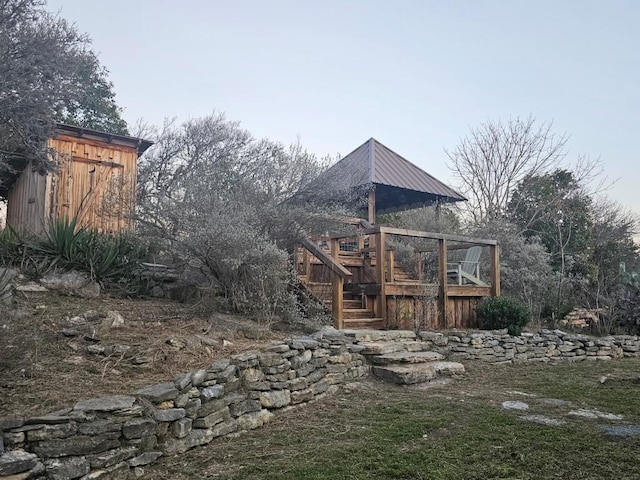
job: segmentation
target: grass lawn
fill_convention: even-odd
[[[640,479],[640,437],[619,437],[605,434],[600,425],[640,425],[640,359],[622,361],[555,365],[493,366],[469,364],[467,377],[444,385],[418,388],[396,387],[373,380],[360,383],[308,406],[281,413],[266,427],[231,438],[219,440],[181,456],[165,458],[146,468],[144,478],[155,479],[445,479]],[[621,420],[592,419],[568,414],[579,409],[597,410],[624,416]],[[542,415],[563,422],[560,426],[543,425],[520,419],[524,415]],[[528,411],[506,410],[500,405],[506,400],[525,402],[529,405]]]

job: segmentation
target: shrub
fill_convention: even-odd
[[[0,233],[0,261],[2,265],[17,267],[27,276],[37,279],[48,272],[56,270],[75,270],[87,273],[94,280],[100,283],[106,290],[127,295],[147,294],[153,283],[143,275],[142,263],[149,259],[151,249],[147,242],[141,240],[128,231],[113,235],[103,234],[95,230],[77,227],[77,220],[63,218],[51,222],[47,231],[42,235],[30,235],[20,234],[8,227]]]
[[[492,330],[506,328],[511,335],[519,335],[522,331],[523,327],[529,322],[531,317],[529,309],[521,302],[515,298],[507,297],[493,297],[485,299],[483,303],[476,308],[477,317],[481,328]]]

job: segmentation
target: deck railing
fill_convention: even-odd
[[[304,253],[298,263],[299,273],[306,283],[323,284],[330,280],[332,287],[331,308],[337,327],[344,328],[343,294],[344,290],[363,297],[363,304],[367,308],[371,307],[373,317],[383,319],[386,327],[398,327],[398,310],[413,312],[414,317],[418,315],[427,316],[417,302],[425,297],[425,291],[437,291],[434,308],[429,323],[435,327],[462,326],[472,326],[475,318],[475,306],[483,297],[500,295],[499,249],[495,240],[473,238],[456,235],[417,231],[365,224],[356,236],[341,235],[318,237],[302,243]],[[450,268],[449,255],[461,257],[473,245],[488,249],[488,263],[485,254],[482,266],[461,278],[457,267],[458,278],[454,279],[456,269]],[[321,271],[328,271],[330,278],[316,278],[314,283],[313,264],[320,266]],[[480,271],[485,276],[480,280]]]

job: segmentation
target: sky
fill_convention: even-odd
[[[581,154],[600,160],[608,179],[615,182],[606,195],[640,214],[640,3],[636,0],[267,0],[171,0],[48,0],[48,9],[73,22],[93,39],[93,46],[115,86],[116,99],[130,125],[140,119],[159,126],[169,117],[181,121],[221,111],[260,138],[265,137],[288,144],[297,141],[318,156],[348,154],[371,136],[441,180],[455,185],[444,150],[453,150],[470,129],[488,121],[533,116],[537,122],[553,122],[553,132],[569,135],[567,162],[575,161]]]

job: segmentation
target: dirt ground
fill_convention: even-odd
[[[207,314],[201,305],[191,305],[161,300],[133,300],[105,297],[90,300],[50,293],[28,294],[18,292],[15,310],[0,312],[0,418],[43,414],[73,405],[76,401],[107,394],[130,393],[141,387],[170,380],[177,374],[204,366],[216,359],[254,348],[261,343],[291,335],[277,332],[249,320],[225,314]]]

